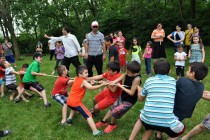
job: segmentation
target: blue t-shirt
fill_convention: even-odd
[[[172,35],[175,41],[181,40],[185,35],[186,34],[182,31],[179,32],[175,31],[171,33],[173,34]],[[178,45],[183,44],[183,41],[181,42],[174,43],[174,45]]]

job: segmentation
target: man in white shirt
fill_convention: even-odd
[[[55,52],[55,41],[54,41],[50,39],[48,42],[48,46],[50,51],[50,62],[52,60],[53,56],[54,54],[56,59],[56,56],[54,50]]]
[[[62,41],[65,49],[64,58],[61,62],[61,63],[63,66],[64,64],[69,71],[69,67],[71,63],[75,66],[76,69],[79,65],[81,65],[80,61],[79,60],[78,55],[81,56],[82,56],[81,51],[80,53],[81,49],[81,48],[79,43],[76,37],[72,34],[70,34],[70,29],[68,27],[64,27],[62,30],[63,36],[57,37],[49,37],[49,36],[45,34],[44,37],[52,40],[56,42],[57,41]]]

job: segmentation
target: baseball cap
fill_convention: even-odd
[[[41,53],[37,52],[36,51],[33,55],[33,59],[38,57],[42,57],[43,55]]]
[[[93,21],[91,25],[92,26],[99,26],[99,25],[97,21]]]

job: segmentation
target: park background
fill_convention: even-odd
[[[72,34],[76,35],[80,43],[85,37],[85,33],[90,31],[90,25],[93,20],[97,20],[100,26],[99,30],[105,35],[118,30],[122,31],[126,40],[126,49],[130,48],[132,39],[135,35],[140,41],[143,49],[146,41],[151,40],[150,36],[157,23],[161,22],[167,35],[174,31],[177,24],[182,25],[182,30],[185,30],[188,23],[199,26],[205,47],[206,55],[206,59],[205,63],[209,66],[210,38],[209,34],[210,30],[210,1],[208,0],[119,0],[115,1],[111,0],[38,0],[0,0],[0,31],[3,35],[0,42],[2,42],[4,36],[10,36],[10,40],[13,44],[14,50],[17,60],[17,66],[16,70],[20,69],[23,63],[31,64],[32,60],[31,56],[25,54],[31,54],[35,51],[35,47],[38,39],[44,44],[44,52],[46,55],[41,66],[41,72],[49,74],[52,72],[55,62],[49,60],[47,40],[43,38],[44,33],[54,36],[58,36],[62,35],[61,28],[66,25],[70,27]],[[0,129],[10,129],[14,133],[4,139],[25,140],[56,140],[68,139],[83,140],[90,140],[94,139],[107,140],[124,140],[128,139],[134,124],[139,114],[139,110],[143,107],[144,103],[138,103],[121,119],[117,122],[118,128],[113,133],[97,137],[93,137],[90,129],[86,121],[78,113],[74,118],[74,124],[71,126],[60,126],[59,122],[61,118],[61,106],[53,100],[51,98],[50,94],[56,79],[53,77],[38,77],[37,79],[46,87],[48,98],[53,105],[49,108],[43,108],[43,101],[36,96],[30,100],[30,103],[21,102],[17,104],[9,101],[8,98],[0,98]],[[209,107],[210,102],[202,100],[199,102],[191,119],[187,119],[183,122],[187,125],[187,132],[200,122],[210,111]],[[171,76],[175,77],[175,72],[173,56],[173,44],[165,38],[165,43],[167,58],[170,62],[172,69]],[[92,100],[97,93],[102,89],[91,91],[87,90],[84,100],[84,104],[90,109],[92,106]],[[193,138],[193,140],[209,140],[209,130]],[[208,75],[203,81],[206,90],[210,90],[210,76]],[[107,110],[104,110],[97,118],[93,118],[96,122],[101,120],[105,114]],[[143,61],[141,71],[143,83],[146,79],[145,72]],[[75,69],[72,65],[70,68],[70,77],[75,77]],[[140,139],[144,131],[143,129],[137,139]],[[107,60],[103,67],[105,72],[106,66]],[[186,70],[188,65],[188,60],[186,60]],[[17,75],[17,84],[20,78]],[[130,61],[130,55],[127,60]]]

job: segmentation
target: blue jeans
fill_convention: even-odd
[[[151,58],[145,58],[146,74],[148,75],[151,75]]]

